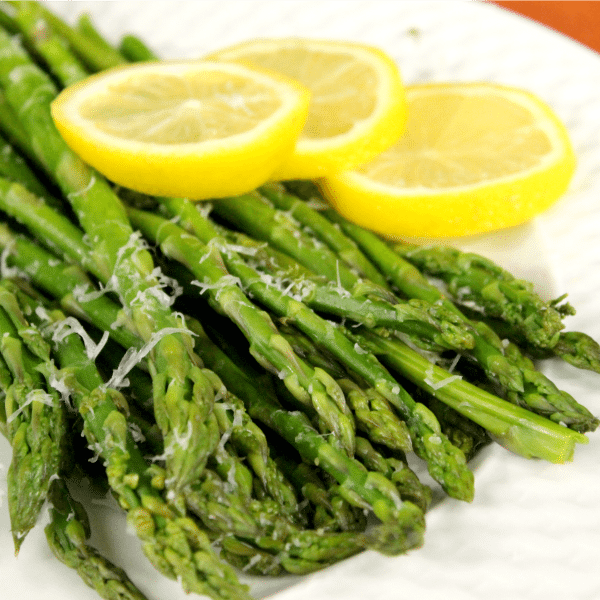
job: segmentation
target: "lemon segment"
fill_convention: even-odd
[[[300,38],[269,38],[249,41],[212,53],[207,57],[211,60],[231,61],[260,66],[297,80],[311,91],[311,103],[307,120],[293,153],[276,171],[274,179],[311,179],[351,168],[369,160],[394,143],[404,131],[406,120],[406,97],[399,69],[391,57],[379,49],[358,43]]]
[[[196,200],[246,193],[269,180],[277,167],[292,151],[308,115],[310,92],[294,80],[243,65],[184,60],[134,64],[105,71],[67,88],[58,95],[51,107],[53,119],[64,140],[80,157],[113,182],[137,191],[154,195],[181,196]]]
[[[408,116],[406,131],[398,142],[372,160],[354,169],[323,178],[319,184],[324,195],[341,214],[352,221],[386,236],[430,238],[467,236],[514,226],[528,221],[551,206],[567,189],[575,169],[575,156],[566,128],[554,112],[541,100],[527,91],[489,83],[449,83],[407,86]]]

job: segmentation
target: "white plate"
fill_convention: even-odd
[[[174,0],[134,2],[49,2],[50,7],[70,20],[87,10],[105,35],[115,43],[123,32],[139,33],[163,58],[197,56],[221,46],[257,36],[300,35],[357,40],[381,46],[398,61],[406,82],[487,80],[527,88],[545,99],[564,120],[572,137],[579,163],[571,188],[561,201],[532,225],[462,243],[496,259],[516,273],[534,280],[544,295],[567,292],[579,313],[568,322],[569,328],[583,330],[600,340],[600,321],[597,317],[600,291],[600,56],[567,38],[491,5],[474,2],[423,2],[315,0],[217,0],[182,2]],[[310,577],[251,581],[256,597],[273,597],[279,600],[445,599],[458,600],[596,600],[600,595],[600,443],[597,435],[590,435],[590,445],[579,447],[574,463],[562,466],[524,460],[496,447],[488,448],[475,462],[476,498],[470,505],[446,499],[429,513],[425,547],[406,556],[386,559],[370,551]],[[98,600],[77,576],[50,555],[40,527],[29,535],[17,560],[13,557],[5,497],[6,481],[0,482],[3,501],[0,511],[0,597],[15,600]],[[141,555],[136,539],[124,533],[124,520],[115,506],[99,503],[94,515],[94,542],[123,566],[151,600],[182,600],[187,597],[176,584],[157,574]],[[562,388],[575,395],[596,414],[600,414],[599,376],[580,372],[560,364],[553,364],[546,370]],[[7,443],[0,442],[1,474],[4,478],[10,459]]]

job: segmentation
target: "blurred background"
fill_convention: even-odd
[[[600,1],[555,1],[495,1],[491,3],[522,15],[558,31],[600,53]]]

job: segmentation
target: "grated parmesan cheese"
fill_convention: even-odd
[[[14,242],[9,242],[3,249],[0,255],[0,276],[3,278],[17,278],[28,279],[28,275],[21,270],[17,267],[13,267],[9,266],[8,262],[8,258],[12,253],[14,245]]]
[[[34,312],[35,312],[36,316],[42,321],[51,322],[51,318],[46,309],[41,305],[37,305]]]
[[[71,334],[76,334],[80,336],[84,344],[86,355],[89,360],[95,360],[107,342],[109,337],[109,332],[105,331],[98,343],[94,342],[80,322],[75,317],[69,316],[51,326],[54,331],[52,337],[52,342],[61,342]]]
[[[451,364],[448,369],[449,372],[452,373],[456,367],[460,358],[461,354],[457,354],[455,358],[453,360]]]
[[[208,290],[217,290],[217,299],[218,297],[218,292],[224,288],[232,285],[242,288],[242,283],[239,277],[234,276],[229,274],[221,277],[218,282],[214,283],[201,282],[197,280],[192,281],[191,284],[196,286],[200,288],[200,294],[202,294]]]
[[[369,352],[361,347],[358,343],[355,343],[354,348],[354,349],[357,353],[358,354],[363,354],[361,355],[368,354],[369,354]]]
[[[24,412],[25,408],[34,402],[39,402],[48,406],[52,407],[54,403],[52,396],[40,389],[34,389],[27,394],[24,402],[20,405],[18,409],[11,413],[7,418],[7,424],[12,423],[18,416]]]
[[[437,381],[433,381],[433,369],[431,369],[431,376],[428,369],[427,376],[423,381],[428,385],[434,390],[440,389],[454,381],[461,380],[463,376],[457,375],[452,375],[441,380]]]
[[[67,194],[67,198],[70,199],[78,196],[82,196],[92,189],[96,182],[96,177],[92,173],[86,187],[74,191]]]
[[[117,389],[122,387],[126,387],[129,383],[126,378],[128,373],[148,355],[151,351],[160,341],[165,336],[177,333],[183,333],[189,335],[196,335],[187,328],[167,327],[153,333],[150,339],[138,349],[132,348],[128,348],[108,382],[103,385],[104,389],[110,388]]]

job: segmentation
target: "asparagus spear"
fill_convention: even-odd
[[[333,346],[333,353],[323,347],[317,348],[314,342],[290,324],[301,319],[298,302],[292,301],[292,308],[285,308],[288,299],[284,297],[282,302],[279,292],[267,286],[256,287],[255,277],[251,274],[250,279],[244,276],[244,271],[233,270],[237,277],[241,275],[242,288],[249,290],[253,297],[265,300],[264,295],[274,298],[273,302],[265,301],[285,320],[277,326],[279,332],[298,356],[317,369],[323,370],[333,377],[344,392],[351,391],[345,398],[353,411],[357,428],[365,432],[379,442],[399,450],[408,451],[412,449],[410,434],[405,423],[381,393],[374,389],[367,389],[369,384],[362,382],[363,389],[356,385],[349,387],[347,367],[354,367],[352,360],[348,363],[347,356],[361,361],[361,356],[356,357],[356,344],[348,344],[348,340],[331,324],[320,320],[316,315],[309,315],[304,320],[304,324],[312,334],[312,339],[318,342],[324,341],[326,346]],[[175,268],[177,280],[186,288],[186,281],[190,282],[187,287],[192,288],[193,274],[188,271],[183,272]],[[233,253],[229,250],[222,255],[225,263],[229,264]],[[342,360],[338,361],[334,355],[342,352]],[[280,394],[287,395],[288,390],[281,390]],[[219,328],[223,328],[223,323],[219,321]],[[323,337],[323,331],[331,331]],[[218,319],[218,315],[214,315],[211,319]],[[170,265],[170,274],[174,268]],[[363,355],[362,360],[367,360]]]
[[[494,262],[478,254],[463,252],[457,249],[443,246],[418,246],[413,244],[403,243],[393,245],[394,251],[418,268],[422,273],[442,279],[446,283],[448,292],[459,305],[474,306],[486,316],[503,320],[517,332],[517,338],[523,338],[534,347],[551,348],[556,344],[564,325],[562,320],[564,316],[574,314],[574,310],[568,303],[564,303],[564,296],[549,302],[543,301],[535,291],[531,283],[517,278]]]
[[[206,291],[212,303],[239,325],[250,343],[250,351],[257,360],[279,376],[299,403],[314,409],[326,431],[333,432],[348,454],[353,455],[355,424],[341,391],[333,379],[324,370],[312,368],[293,352],[292,348],[280,334],[268,315],[251,302],[222,264],[216,248],[204,246],[198,238],[193,238],[176,225],[159,216],[130,208],[129,215],[133,223],[147,236],[159,245],[166,255],[181,262],[197,277],[199,286]]]
[[[7,391],[13,382],[12,374],[1,353],[0,354],[0,396],[2,401],[0,403],[0,434],[1,434],[8,439],[8,431],[6,410],[5,399]]]
[[[268,461],[262,466],[262,457],[258,457],[260,468],[256,468],[256,437],[242,415],[226,426],[227,442],[210,460],[199,480],[185,490],[187,508],[200,518],[207,529],[215,535],[217,542],[225,540],[224,556],[233,564],[242,567],[248,573],[273,575],[285,570],[292,573],[306,573],[320,569],[368,547],[370,542],[362,533],[342,535],[337,531],[325,532],[320,526],[313,531],[304,528],[304,523],[298,517],[299,508],[295,499],[288,500],[289,493],[282,484],[280,471],[275,471]],[[243,464],[237,461],[231,466],[232,452],[225,454],[222,450],[231,445],[237,448],[243,446],[247,453],[241,458],[247,459],[264,485],[264,491],[253,497],[256,488],[248,477],[245,485],[242,477],[240,485],[234,484],[246,470]],[[230,411],[233,403],[238,416],[241,411],[237,399],[223,388],[221,401],[215,404],[217,410],[220,403],[225,411]],[[243,435],[242,444],[237,443],[236,430]],[[274,485],[272,480],[274,476],[278,479]],[[154,454],[161,451],[154,447]],[[242,426],[234,423],[242,420]]]
[[[415,402],[373,355],[356,347],[335,325],[319,318],[300,302],[282,294],[260,281],[250,284],[248,277],[256,277],[250,272],[244,282],[254,294],[261,294],[262,301],[269,302],[269,307],[281,316],[293,322],[318,344],[322,344],[342,363],[356,373],[380,393],[396,408],[407,425],[414,450],[427,464],[431,474],[444,488],[449,495],[467,500],[473,498],[473,476],[465,465],[464,456],[442,436],[436,419],[425,407]],[[130,208],[130,217],[142,231],[160,245],[163,252],[182,262],[197,275],[195,270],[206,263],[206,250],[201,247],[199,238],[190,239],[180,227],[158,216]],[[246,266],[240,261],[235,261],[235,274],[239,277]],[[230,267],[234,266],[231,253],[227,253]],[[217,246],[213,243],[211,247],[213,252]]]
[[[407,503],[401,505],[396,494],[383,479],[379,479],[373,475],[364,482],[363,471],[352,463],[344,462],[340,455],[330,454],[329,445],[300,418],[294,413],[290,413],[290,423],[284,428],[288,433],[288,438],[295,440],[297,435],[309,435],[309,440],[302,444],[310,451],[306,452],[311,460],[321,458],[330,470],[337,474],[340,483],[345,483],[344,493],[363,509],[368,501],[374,503],[373,508],[378,516],[387,518],[390,522],[385,524],[365,537],[335,536],[330,537],[317,534],[317,540],[312,539],[307,532],[299,532],[300,538],[290,545],[286,543],[286,552],[290,556],[284,562],[284,554],[278,557],[290,569],[307,571],[312,563],[312,569],[329,564],[334,558],[336,544],[347,537],[346,544],[338,549],[338,555],[345,556],[345,552],[354,552],[365,547],[372,547],[387,553],[403,552],[419,543],[421,523],[415,508]],[[350,464],[350,474],[358,479],[349,481],[345,470]],[[329,562],[321,562],[325,556],[329,556]],[[315,554],[315,547],[320,548],[320,553]],[[227,555],[234,551],[230,545]],[[376,491],[371,490],[371,486],[375,486]],[[399,506],[403,506],[396,515]],[[304,555],[302,548],[308,553]]]
[[[393,483],[380,474],[367,471],[362,465],[328,443],[311,425],[304,413],[284,410],[275,399],[256,386],[233,361],[210,340],[199,322],[192,320],[191,325],[197,335],[197,349],[206,365],[219,375],[227,387],[243,400],[251,416],[275,431],[299,452],[305,462],[319,467],[339,483],[338,491],[348,502],[360,508],[370,510],[382,521],[381,525],[368,532],[368,546],[387,554],[401,553],[421,545],[424,525],[421,512],[412,502],[398,502],[399,494]]]
[[[44,172],[44,167],[37,158],[32,148],[30,140],[25,130],[20,123],[13,109],[8,103],[3,90],[0,89],[0,130],[7,141],[22,156],[39,168],[40,171]]]
[[[534,368],[533,363],[524,359],[515,347],[511,357],[505,353],[503,342],[493,330],[482,322],[470,321],[477,333],[475,337],[476,343],[473,349],[464,353],[474,358],[489,374],[492,380],[497,380],[504,389],[507,399],[527,406],[532,410],[551,417],[554,421],[567,423],[571,428],[581,432],[594,431],[600,422],[584,407],[575,401],[570,394],[558,389],[548,378]],[[328,211],[329,217],[340,225],[359,245],[367,254],[388,276],[391,282],[407,296],[437,301],[467,319],[453,303],[414,266],[400,256],[386,243],[374,234],[351,223],[332,212]]]
[[[145,42],[138,37],[132,34],[127,34],[120,40],[119,49],[120,53],[130,62],[138,62],[154,60],[158,59],[157,55],[147,46]]]
[[[255,510],[255,516],[249,516],[247,503],[238,501],[231,494],[231,490],[217,502],[213,479],[212,496],[207,496],[206,490],[202,491],[209,473],[205,471],[202,477],[204,484],[196,483],[185,490],[186,502],[213,527],[221,523],[221,527],[236,525],[238,533],[248,535],[249,523],[253,523],[252,537],[261,539],[271,557],[271,563],[263,552],[263,563],[253,563],[255,570],[260,568],[272,570],[274,562],[294,572],[315,570],[360,550],[372,543],[361,536],[355,537],[347,536],[345,540],[339,537],[324,538],[322,533],[315,533],[316,539],[312,541],[308,533],[298,531],[288,524],[284,526],[289,530],[287,536],[282,538],[280,546],[276,547],[264,530],[275,516],[282,513],[288,515],[295,510],[295,500],[291,505],[285,487],[269,465],[261,466],[262,455],[266,449],[257,448],[256,435],[238,406],[236,413],[241,416],[241,426],[225,425],[232,442],[236,442],[236,428],[241,439],[241,444],[247,452],[248,459],[263,481],[266,488],[277,501],[270,509],[262,509],[260,504]],[[220,390],[221,403],[216,403],[215,413],[219,415],[219,422],[224,421],[235,399],[225,391]],[[227,467],[227,459],[232,457],[221,455],[217,458],[218,468],[227,485],[231,486],[231,468]],[[26,252],[21,252],[17,255],[24,265],[35,263],[43,265],[42,255],[38,254],[34,262]],[[56,278],[53,271],[58,266],[54,264],[49,267],[48,279],[66,281],[61,277]],[[232,559],[235,554],[233,545],[230,541],[227,555]],[[276,530],[282,535],[281,518],[277,518]],[[235,467],[237,475],[246,468],[238,463]],[[250,558],[249,547],[245,546],[244,556]],[[110,309],[109,303],[105,302],[102,309]],[[109,322],[113,319],[106,316],[102,322]],[[321,547],[321,553],[315,553],[314,548]],[[118,307],[114,306],[112,313],[118,312]],[[308,548],[312,548],[310,555],[309,559]],[[343,545],[334,550],[344,540]],[[306,548],[306,552],[302,554],[302,548]]]
[[[525,407],[547,417],[555,422],[563,424],[575,430],[583,433],[595,430],[600,422],[600,420],[594,417],[587,408],[578,403],[570,394],[561,390],[548,378],[536,369],[533,361],[524,355],[519,347],[511,342],[505,344],[505,354],[510,360],[512,364],[518,365],[524,374],[525,386],[524,392],[520,394],[508,390],[506,394],[507,399],[514,403]]]
[[[105,462],[109,483],[120,504],[127,513],[128,522],[142,541],[143,550],[156,568],[169,578],[180,579],[185,591],[205,594],[216,599],[236,599],[249,598],[246,587],[240,584],[234,572],[219,560],[207,536],[185,512],[182,508],[166,504],[163,495],[164,478],[156,478],[136,444],[127,425],[127,402],[121,393],[106,386],[93,362],[87,356],[82,339],[76,332],[61,337],[61,342],[53,347],[58,367],[53,374],[53,380],[62,382],[84,422],[84,430],[89,446],[99,453]],[[51,322],[43,331],[50,335],[66,317],[60,311],[48,310],[45,315]]]
[[[80,264],[95,276],[102,276],[102,271],[96,268],[96,264],[89,253],[89,247],[84,243],[84,233],[67,218],[56,211],[56,207],[49,205],[43,196],[37,196],[18,181],[12,181],[4,177],[0,177],[0,208],[5,214],[14,218],[30,230],[49,247],[53,249],[58,248],[61,253]]]
[[[93,21],[90,15],[86,13],[82,13],[77,20],[74,28],[84,36],[91,42],[95,44],[97,49],[96,53],[101,52],[111,57],[116,63],[120,58],[122,62],[128,61],[122,54],[119,49],[114,47],[106,38]],[[98,61],[97,57],[95,60]]]
[[[275,211],[257,192],[234,198],[223,198],[213,203],[212,210],[218,216],[256,239],[266,241],[274,247],[294,257],[299,263],[312,270],[324,275],[331,281],[337,282],[343,289],[351,289],[361,279],[339,259],[334,252],[322,244],[316,242],[314,237],[302,231],[288,215],[282,212]]]
[[[138,589],[123,570],[104,557],[93,547],[87,543],[91,533],[85,508],[71,496],[63,479],[57,479],[52,482],[49,494],[51,520],[45,528],[45,535],[53,554],[68,566],[76,570],[85,583],[92,588],[105,600],[146,600],[146,596]]]
[[[347,236],[351,238],[384,275],[391,285],[407,298],[416,298],[443,306],[450,311],[458,312],[456,308],[444,295],[440,290],[429,282],[416,267],[403,260],[382,240],[374,234],[346,220],[330,208],[322,212],[330,221],[338,225]],[[500,381],[504,386],[518,390],[523,388],[522,377],[518,370],[510,365],[496,347],[490,344],[481,336],[475,335],[475,344],[470,354],[489,372],[491,377]],[[298,182],[305,185],[294,185],[290,189],[302,194],[304,199],[308,199],[319,193],[317,188],[309,182]]]
[[[42,248],[25,237],[17,235],[8,228],[4,223],[0,223],[0,246],[3,250],[3,258],[6,268],[15,268],[26,277],[34,280],[36,285],[52,296],[58,299],[64,308],[70,312],[79,316],[86,315],[87,320],[93,322],[103,331],[108,331],[117,342],[126,347],[138,347],[141,342],[130,326],[127,316],[122,309],[105,295],[94,294],[94,288],[91,281],[79,267],[61,262],[55,255]],[[77,289],[90,291],[88,297]]]
[[[18,4],[14,19],[27,44],[45,64],[50,72],[62,86],[66,87],[83,79],[89,75],[89,71],[85,67],[71,52],[65,39],[53,30],[44,16],[40,4],[36,2]]]
[[[558,342],[551,348],[551,356],[558,356],[566,362],[578,368],[592,371],[600,373],[600,344],[590,336],[582,332],[576,331],[560,332]],[[528,349],[535,356],[548,358],[550,355],[534,350]]]
[[[402,497],[412,502],[426,512],[432,500],[432,490],[420,482],[417,476],[409,467],[404,456],[400,454],[393,456],[386,456],[380,452],[365,437],[357,437],[357,455],[369,470],[382,473],[395,484]]]
[[[357,274],[383,287],[388,287],[387,281],[350,238],[345,235],[340,229],[335,226],[325,217],[296,196],[286,193],[282,184],[270,183],[260,187],[259,192],[271,202],[277,209],[286,211],[304,227],[335,252],[338,257],[350,268],[355,270]]]
[[[62,304],[79,315],[85,315],[86,319],[99,327],[101,331],[110,331],[113,338],[125,348],[141,349],[141,341],[127,328],[114,328],[115,323],[123,322],[121,309],[105,296],[93,297],[89,300],[75,301],[72,297],[73,289],[87,281],[82,273],[72,266],[67,266],[45,251],[22,238],[13,237],[5,228],[4,244],[10,244],[15,251],[16,262],[46,291],[60,300]],[[221,399],[214,404],[215,417],[220,427],[220,433],[231,438],[238,448],[243,449],[246,459],[256,473],[265,488],[289,514],[296,510],[296,502],[269,458],[267,444],[263,434],[248,418],[243,408],[214,378],[208,370],[203,369],[203,374],[214,387],[214,394]],[[140,381],[141,374],[136,379],[137,385],[143,385],[145,389],[149,388],[147,381]],[[231,407],[236,407],[232,414]]]
[[[277,453],[275,459],[287,477],[296,487],[300,496],[309,503],[312,523],[314,528],[324,531],[364,531],[367,525],[366,517],[363,510],[349,503],[339,492],[338,485],[324,480],[329,476],[318,471],[316,467],[309,465],[300,459],[292,460],[295,450],[289,445],[282,451]]]
[[[47,496],[52,479],[57,477],[65,459],[66,445],[66,409],[57,391],[46,391],[46,384],[51,375],[47,370],[49,347],[37,332],[29,327],[12,293],[4,287],[0,287],[0,352],[11,373],[13,381],[5,390],[4,409],[7,436],[12,445],[13,457],[8,471],[9,509],[14,545],[17,554],[26,535],[35,525]]]
[[[268,511],[269,501],[249,499],[244,506],[236,502],[236,497],[227,490],[227,483],[215,476],[210,469],[203,474],[201,482],[191,487],[186,494],[188,505],[217,536],[217,542],[221,544],[224,555],[229,562],[251,574],[276,575],[284,571],[297,574],[316,571],[365,549],[367,542],[364,533],[353,531],[327,531],[320,529],[302,529],[287,519],[282,518],[275,503],[271,503],[272,512]]]
[[[33,4],[33,10],[38,10],[40,14],[56,32],[66,39],[72,49],[90,70],[98,71],[117,66],[125,62],[123,58],[118,51],[105,44],[99,42],[85,33],[70,25],[55,14],[40,2],[38,7],[36,2],[12,0],[10,3],[16,8],[22,10]]]
[[[169,484],[176,494],[202,470],[207,456],[217,443],[218,437],[217,425],[211,411],[213,400],[210,387],[193,356],[192,342],[183,324],[171,309],[160,286],[151,256],[143,246],[129,223],[124,207],[106,180],[86,166],[65,144],[52,122],[49,105],[57,92],[47,75],[36,67],[18,43],[0,30],[0,82],[4,87],[8,101],[19,114],[21,122],[31,138],[33,147],[69,201],[92,245],[91,255],[103,283],[108,284],[121,297],[122,305],[131,310],[131,319],[140,338],[151,345],[149,356],[154,377],[156,418],[170,449],[168,462]],[[183,447],[178,441],[187,437],[190,426],[193,431],[190,447]],[[36,98],[35,102],[29,101],[31,96]]]
[[[471,384],[460,377],[434,364],[398,339],[383,338],[364,328],[359,335],[362,342],[374,352],[381,356],[390,366],[412,382],[488,431],[491,436],[508,449],[523,456],[542,458],[551,462],[562,463],[572,460],[575,447],[578,443],[584,444],[589,441],[586,436],[503,400]]]
[[[0,10],[0,26],[10,33],[14,34],[18,32],[19,28],[14,19],[14,12],[11,6],[8,6],[8,3],[2,3]]]
[[[51,520],[45,530],[49,545],[56,556],[68,565],[76,569],[85,582],[92,587],[106,600],[145,600],[144,596],[129,579],[126,574],[85,542],[90,535],[89,523],[84,508],[71,497],[64,479],[56,472],[51,472],[57,461],[46,455],[44,465],[47,473],[37,480],[35,476],[40,474],[39,468],[30,469],[37,461],[26,460],[26,477],[16,477],[17,482],[27,482],[28,492],[23,503],[20,496],[16,508],[12,501],[16,495],[21,496],[20,490],[11,489],[8,496],[11,501],[11,516],[17,511],[16,519],[12,519],[17,549],[26,532],[20,522],[31,528],[37,520],[40,503],[48,500],[51,505]],[[14,321],[22,324],[21,315],[13,311],[20,310],[13,296],[16,287],[9,281],[1,280],[3,305],[10,306]],[[14,383],[7,364],[2,360],[2,389],[11,395]],[[44,420],[35,407],[32,413],[38,413],[36,419],[30,422],[38,431],[38,436],[42,433]],[[29,340],[34,333],[33,329],[20,327],[20,335],[26,334]],[[24,420],[22,416],[27,408],[20,414],[21,422],[17,435],[22,437]],[[33,492],[43,494],[46,490],[46,495],[32,500]],[[1,432],[10,439],[9,428],[5,427]],[[64,411],[64,405],[57,403],[57,410]],[[11,360],[11,364],[15,365],[13,344]],[[9,486],[16,479],[9,475]],[[57,448],[64,448],[65,444],[59,443]],[[66,467],[64,457],[60,467]],[[40,394],[51,395],[40,389]],[[4,325],[8,326],[8,322],[2,317]],[[36,376],[33,372],[28,374],[30,378]],[[41,359],[48,359],[44,352]],[[5,416],[5,404],[1,413]],[[34,399],[32,404],[38,404]],[[66,436],[66,430],[61,434]],[[36,484],[34,490],[32,482]]]
[[[463,308],[463,312],[473,320],[480,319],[490,327],[503,339],[510,339],[520,347],[525,354],[536,360],[557,357],[579,369],[588,370],[600,373],[600,344],[590,336],[580,331],[560,331],[557,342],[550,348],[542,348],[532,345],[509,325],[503,321],[497,319],[485,318],[481,315]]]
[[[22,183],[25,187],[38,196],[51,197],[51,195],[47,189],[28,165],[26,161],[16,152],[11,144],[4,137],[0,135],[0,176],[6,179]]]
[[[437,418],[444,432],[454,445],[460,448],[468,459],[466,460],[471,460],[483,447],[488,445],[492,441],[487,431],[482,427],[470,419],[462,415],[450,406],[439,400],[421,388],[413,386],[410,390],[414,397],[430,408]],[[453,373],[457,373],[454,369]]]
[[[265,296],[282,298],[276,288],[295,299],[299,299],[315,312],[350,320],[373,327],[385,327],[409,335],[412,342],[422,347],[459,349],[471,347],[474,343],[470,329],[453,313],[443,307],[418,300],[401,302],[389,294],[386,301],[371,297],[372,286],[357,282],[351,293],[336,284],[326,282],[288,256],[268,248],[257,246],[255,241],[242,234],[227,231],[216,226],[194,208],[190,202],[182,199],[168,198],[161,203],[161,209],[179,220],[180,225],[196,235],[205,243],[213,243],[222,236],[234,238],[241,250],[237,254],[235,245],[223,244],[223,259],[232,273],[239,277],[248,290],[265,304],[274,303],[273,297],[269,302]]]

